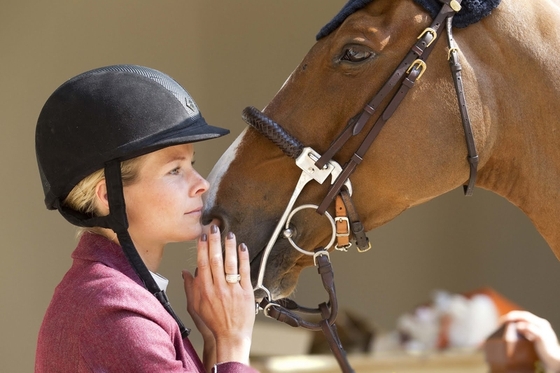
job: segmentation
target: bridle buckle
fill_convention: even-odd
[[[339,239],[342,237],[350,237],[350,222],[348,217],[344,216],[339,216],[335,217],[336,229],[337,244],[335,246],[335,250],[346,252],[351,245],[349,241],[345,244],[339,244],[341,240]]]
[[[426,48],[430,46],[437,38],[437,33],[433,28],[429,27],[428,27],[422,31],[422,33],[416,38],[418,39],[422,38],[425,34],[429,33],[431,34],[433,38],[429,41],[427,43]]]
[[[329,263],[330,261],[330,257],[329,252],[325,249],[321,249],[323,250],[316,251],[313,255],[313,257],[314,265],[317,266],[317,258],[322,256],[326,256]]]
[[[420,71],[418,77],[417,76],[416,80],[419,80],[427,68],[427,67],[426,63],[422,60],[420,59],[416,59],[407,70],[406,73],[409,75],[413,68],[417,68],[421,70]]]

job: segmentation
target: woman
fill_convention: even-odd
[[[83,227],[79,243],[73,254],[72,266],[56,289],[39,332],[35,372],[255,372],[248,365],[255,306],[250,277],[248,251],[243,243],[238,247],[233,233],[227,233],[222,257],[221,235],[216,224],[203,231],[201,224],[202,196],[209,184],[193,168],[194,152],[192,143],[221,136],[229,131],[207,124],[189,94],[170,77],[156,70],[132,65],[115,65],[89,71],[68,80],[50,96],[39,115],[36,131],[36,152],[47,208],[58,210],[70,223]],[[189,332],[174,313],[165,294],[167,280],[156,273],[162,257],[165,244],[197,239],[197,270],[194,275],[183,273],[188,310],[204,339],[203,363],[196,354],[187,337]]]

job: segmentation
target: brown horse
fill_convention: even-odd
[[[488,189],[504,197],[525,212],[560,259],[560,230],[556,228],[560,219],[560,88],[558,52],[560,48],[560,3],[556,0],[503,0],[489,16],[465,28],[454,28],[467,104],[479,157],[477,187]],[[334,31],[319,39],[263,112],[301,142],[322,154],[346,125],[370,100],[392,73],[432,19],[425,9],[412,0],[376,0],[349,15]],[[448,62],[448,46],[440,40],[427,60],[427,70],[405,98],[350,177],[354,190],[353,199],[366,230],[371,230],[391,220],[408,208],[430,200],[464,184],[470,176],[464,133]],[[208,194],[206,216],[220,218],[226,229],[234,231],[251,251],[253,276],[257,274],[262,252],[287,204],[301,171],[280,149],[250,126],[235,141],[214,168],[210,176],[213,187]],[[288,295],[294,288],[301,269],[314,263],[311,258],[293,249],[286,239],[278,238],[269,257],[264,283],[275,298]],[[293,238],[300,247],[312,250],[329,241],[331,232],[324,219],[310,209],[290,221],[296,234]],[[380,114],[375,112],[360,135],[354,136],[333,158],[342,165],[349,159]],[[311,183],[305,187],[296,204],[319,204],[329,189],[326,184]]]

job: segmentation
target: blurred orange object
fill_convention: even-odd
[[[523,308],[506,298],[491,288],[489,287],[483,287],[478,289],[464,293],[462,294],[468,298],[470,298],[475,295],[482,294],[488,296],[493,302],[497,309],[499,316],[502,316],[513,310],[523,310]]]

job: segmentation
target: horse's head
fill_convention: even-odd
[[[411,0],[377,0],[349,15],[334,30],[318,40],[265,109],[264,114],[280,125],[303,144],[322,154],[351,119],[358,114],[391,75],[425,28],[431,24],[431,16]],[[392,219],[409,207],[421,203],[461,185],[468,179],[465,139],[448,65],[445,40],[434,47],[425,72],[391,118],[350,178],[354,189],[353,199],[366,230],[370,230]],[[239,241],[247,244],[251,254],[253,277],[257,274],[263,249],[268,241],[291,196],[301,171],[287,155],[250,126],[237,139],[222,157],[210,175],[212,190],[208,193],[206,217],[222,219],[224,228],[236,232]],[[275,297],[288,295],[294,288],[301,269],[312,264],[312,258],[294,250],[285,238],[279,237],[270,255],[264,282]],[[291,223],[295,232],[294,240],[302,248],[312,250],[330,241],[331,229],[328,221],[311,210],[306,210],[295,215]],[[388,101],[384,99],[381,109],[374,114],[360,134],[350,139],[333,159],[343,165],[352,156]],[[311,183],[304,189],[296,204],[320,204],[328,189],[330,179],[322,185]],[[471,118],[480,114],[471,110]],[[477,99],[468,97],[471,102]]]

